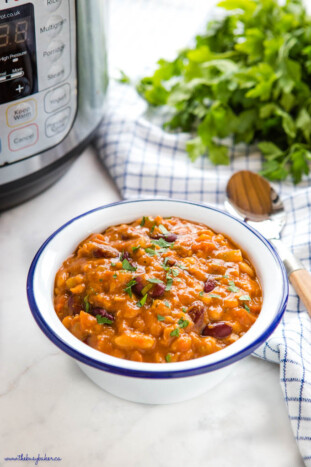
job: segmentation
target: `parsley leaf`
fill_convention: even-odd
[[[180,329],[176,328],[175,329],[171,331],[170,336],[173,337],[179,337],[179,330]]]
[[[161,315],[158,314],[157,317],[158,321],[164,321],[165,319],[165,317]]]
[[[245,311],[246,310],[249,314],[250,310],[250,309],[248,305],[246,304],[244,304]]]
[[[250,295],[244,294],[246,295],[241,295],[239,298],[238,296],[239,300],[244,301],[249,301],[252,299],[248,296]]]
[[[131,271],[136,271],[137,268],[131,265],[127,259],[124,259],[122,262],[122,267],[124,270]]]
[[[125,84],[129,84],[131,82],[130,78],[126,75],[124,71],[120,70],[119,69],[120,75],[120,77],[116,80],[120,83]]]
[[[155,278],[148,278],[147,281],[153,284],[163,284],[163,281],[159,279]]]
[[[239,290],[239,288],[235,286],[235,285],[234,281],[229,281],[229,285],[228,290],[234,293],[238,292]]]
[[[185,48],[170,61],[161,58],[154,73],[141,79],[137,86],[137,91],[151,106],[169,106],[171,118],[165,124],[166,128],[195,134],[194,138],[189,140],[186,145],[189,157],[192,161],[205,154],[215,164],[229,164],[229,146],[221,142],[232,135],[235,143],[257,144],[264,158],[262,174],[273,180],[283,180],[290,174],[295,184],[299,183],[304,176],[309,174],[311,157],[311,109],[309,104],[311,97],[311,55],[310,40],[311,20],[306,11],[306,3],[299,0],[289,0],[282,2],[275,0],[223,0],[217,5],[229,12],[218,17],[209,22],[203,34],[196,36],[193,46]]]
[[[172,355],[168,354],[165,356],[166,363],[167,361],[168,363],[171,362],[171,356]]]
[[[143,227],[144,226],[146,221],[146,217],[144,216],[143,215],[140,225],[141,226]]]
[[[160,231],[164,234],[162,235],[169,235],[169,231],[161,224],[159,226]]]
[[[161,248],[169,248],[173,245],[172,241],[171,243],[166,241],[162,238],[161,238],[157,240],[152,240],[151,242],[156,245],[160,247]]]
[[[98,314],[99,315],[96,315],[97,322],[100,324],[106,324],[110,325],[114,322],[113,321],[109,319]]]
[[[148,255],[153,257],[154,256],[156,255],[156,251],[154,249],[150,248],[146,248],[145,250]]]
[[[86,295],[84,298],[85,312],[88,313],[89,313],[90,309],[90,304],[88,300],[89,295]]]
[[[178,324],[180,328],[186,328],[188,326],[189,322],[188,320],[183,320],[185,319],[181,318],[178,320]]]
[[[125,289],[124,289],[127,294],[132,298],[132,287],[136,284],[136,280],[134,279],[130,281],[126,284],[126,285]]]
[[[171,289],[173,282],[173,278],[169,277],[167,277],[167,279],[165,291],[167,291],[171,290]]]
[[[135,252],[141,248],[141,246],[140,245],[132,247],[132,251]]]
[[[207,295],[211,296],[209,297],[221,299],[222,297],[220,295],[211,293]]]
[[[143,307],[145,304],[147,299],[147,295],[146,293],[143,297],[137,304],[139,307]]]

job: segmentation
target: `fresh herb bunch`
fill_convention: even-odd
[[[217,5],[229,11],[221,20],[213,20],[207,26],[206,34],[196,37],[195,46],[181,51],[174,61],[159,60],[158,67],[152,76],[141,79],[138,85],[138,92],[152,105],[159,106],[168,105],[174,109],[172,119],[164,124],[166,128],[196,133],[196,137],[188,141],[187,150],[192,161],[206,152],[214,164],[229,164],[228,147],[219,141],[233,134],[234,142],[257,143],[265,159],[262,174],[272,180],[284,180],[290,173],[295,183],[299,183],[304,173],[308,176],[311,157],[311,20],[307,15],[301,0],[287,0],[285,6],[280,6],[276,0],[223,0]]]

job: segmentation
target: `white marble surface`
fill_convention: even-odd
[[[84,211],[119,199],[119,195],[90,147],[58,183],[35,199],[0,215],[0,273],[1,277],[0,314],[0,466],[34,465],[33,462],[4,462],[3,458],[20,454],[58,456],[62,458],[61,462],[43,462],[38,465],[61,465],[65,467],[122,467],[206,466],[211,467],[298,467],[303,465],[292,433],[279,383],[279,366],[248,357],[235,366],[230,377],[214,390],[188,402],[169,406],[144,406],[117,399],[94,385],[78,368],[76,364],[49,341],[38,328],[28,308],[25,290],[26,275],[33,256],[46,237],[68,219]]]

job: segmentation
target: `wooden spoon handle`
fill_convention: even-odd
[[[295,271],[290,274],[289,278],[295,290],[304,304],[311,318],[311,276],[309,272],[305,269],[300,269]]]

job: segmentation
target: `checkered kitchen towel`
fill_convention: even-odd
[[[262,161],[259,154],[244,146],[231,148],[231,164],[227,167],[214,167],[205,156],[192,164],[185,153],[185,142],[189,136],[182,134],[170,134],[163,131],[133,88],[112,82],[108,97],[106,114],[95,143],[101,158],[124,198],[168,197],[191,200],[223,207],[226,183],[233,172],[242,169],[257,171],[261,168]],[[206,1],[168,0],[116,0],[112,2],[111,21],[111,71],[116,64],[132,76],[142,75],[161,55],[167,58],[169,53],[183,46],[202,24],[202,11],[206,11]],[[287,311],[280,325],[264,345],[256,351],[256,356],[280,364],[280,380],[293,430],[306,465],[311,466],[311,321],[302,303],[291,287]],[[289,182],[274,185],[283,199],[287,213],[287,223],[282,234],[283,240],[301,260],[307,269],[311,270],[311,178],[296,188]],[[122,49],[121,36],[126,39]]]

